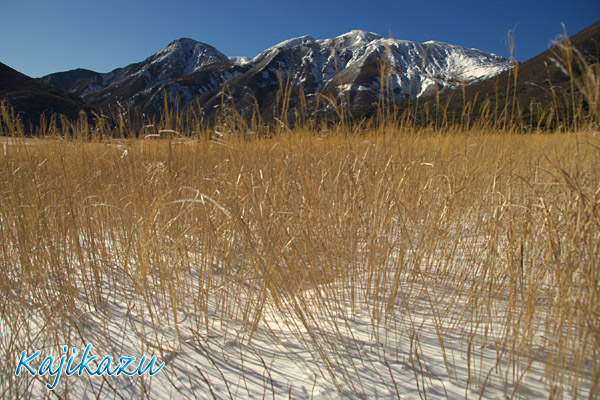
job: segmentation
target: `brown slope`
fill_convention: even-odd
[[[63,115],[72,120],[77,119],[81,110],[89,111],[89,107],[78,97],[68,93],[56,87],[48,85],[25,75],[0,62],[0,100],[5,100],[14,110],[26,127],[30,127],[34,128],[39,125],[41,115],[45,113],[48,117],[53,114]]]
[[[563,121],[572,118],[569,114],[573,99],[580,99],[576,85],[559,64],[566,64],[565,45],[575,50],[572,60],[574,79],[580,78],[581,72],[578,61],[580,55],[589,64],[597,63],[600,55],[600,20],[568,39],[556,44],[546,51],[519,65],[492,78],[441,94],[439,104],[448,106],[444,112],[437,107],[438,102],[433,98],[422,101],[417,110],[421,122],[425,119],[423,110],[426,104],[429,110],[437,110],[438,121],[444,119],[456,122],[461,120],[461,116],[469,114],[471,120],[481,118],[485,105],[490,112],[487,118],[494,119],[497,125],[506,120],[520,123],[526,126],[549,126],[557,123],[547,119],[550,113],[562,115]],[[401,108],[408,108],[405,103]]]

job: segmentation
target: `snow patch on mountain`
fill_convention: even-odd
[[[374,33],[361,30],[353,30],[334,38],[321,40],[317,41],[318,44],[323,47],[331,47],[341,49],[352,49],[357,47],[366,45],[376,40],[383,39],[381,35]]]
[[[291,47],[314,42],[315,40],[312,36],[308,35],[298,37],[289,39],[281,42],[265,50],[255,57],[252,61],[255,64],[259,63],[270,55],[276,52],[280,49]]]
[[[249,57],[245,56],[230,56],[228,57],[230,61],[237,65],[245,65],[251,62],[253,60]]]

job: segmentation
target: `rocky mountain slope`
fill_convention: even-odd
[[[251,60],[243,57],[227,57],[212,46],[189,39],[176,40],[167,47],[143,61],[106,73],[78,70],[49,75],[40,79],[46,83],[53,84],[81,97],[91,106],[106,107],[117,102],[139,108],[146,113],[158,113],[163,103],[164,92],[171,99],[176,99],[180,110],[195,99],[208,112],[216,110],[225,97],[239,109],[248,115],[256,104],[263,113],[270,112],[277,104],[277,94],[286,82],[295,89],[290,95],[290,107],[299,104],[300,95],[306,96],[309,107],[316,107],[318,93],[346,102],[349,107],[375,103],[382,93],[382,75],[385,92],[392,101],[423,96],[438,90],[443,91],[462,84],[488,78],[509,69],[509,61],[495,55],[446,43],[433,41],[422,43],[385,38],[373,33],[355,30],[331,39],[317,40],[308,35],[284,41],[264,51]]]

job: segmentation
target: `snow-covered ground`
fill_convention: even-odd
[[[508,294],[491,296],[481,287],[482,299],[473,299],[472,283],[457,270],[455,279],[436,280],[432,265],[440,271],[446,267],[441,260],[425,256],[419,269],[407,259],[393,254],[384,263],[383,273],[356,275],[324,284],[317,290],[299,290],[279,298],[257,293],[249,277],[245,282],[223,282],[218,275],[218,262],[211,271],[213,278],[192,267],[171,292],[185,295],[177,312],[166,308],[169,290],[159,292],[157,282],[150,282],[145,291],[134,289],[132,270],[116,264],[104,273],[101,301],[91,301],[82,288],[76,314],[52,320],[44,319],[39,305],[29,298],[31,314],[22,321],[3,321],[1,344],[16,336],[27,342],[29,355],[38,349],[57,358],[62,355],[60,343],[81,351],[90,343],[99,359],[107,355],[117,359],[122,356],[155,356],[166,365],[154,376],[115,376],[63,375],[52,394],[45,385],[54,381],[51,377],[14,376],[18,355],[2,368],[3,381],[13,381],[11,394],[68,398],[214,398],[458,398],[547,398],[557,394],[544,376],[547,344],[541,334],[546,311],[542,303],[533,306],[538,309],[527,333],[532,339],[530,347],[517,349],[505,339],[517,325],[507,312],[514,301]],[[587,397],[590,381],[580,383],[578,395]],[[452,260],[466,260],[470,255],[467,251]],[[202,255],[194,254],[188,259],[200,262]]]

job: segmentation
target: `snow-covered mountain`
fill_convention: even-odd
[[[76,70],[46,76],[40,79],[45,83],[54,84],[58,79],[62,84],[61,88],[83,97],[89,104],[104,106],[118,100],[133,106],[141,104],[159,88],[177,79],[191,76],[196,72],[208,69],[215,72],[204,86],[206,90],[216,87],[232,76],[222,77],[215,70],[231,69],[235,67],[234,63],[226,56],[210,45],[184,38],[172,42],[165,48],[139,63],[132,64],[122,68],[116,69],[108,73],[96,73],[86,79],[68,79],[72,76],[80,76],[81,72],[75,74]]]
[[[354,97],[361,92],[367,93],[374,101],[381,93],[381,72],[383,67],[386,72],[386,87],[392,94],[392,100],[401,100],[409,97],[418,97],[431,93],[474,81],[491,77],[509,68],[509,62],[504,58],[477,50],[435,41],[423,43],[385,38],[373,33],[355,30],[331,39],[316,40],[308,35],[288,40],[266,50],[253,59],[254,69],[249,73],[262,77],[256,79],[258,89],[267,87],[271,88],[279,86],[278,73],[284,80],[289,78],[294,87],[301,84],[308,90],[308,94],[325,91],[338,94],[348,92]]]
[[[388,99],[394,101],[422,96],[493,76],[509,68],[509,61],[499,56],[442,42],[432,41],[423,43],[385,38],[377,34],[359,30],[354,30],[334,38],[318,40],[308,35],[290,39],[267,49],[252,59],[245,57],[227,57],[212,46],[189,39],[177,40],[144,61],[103,74],[98,73],[88,78],[89,70],[83,78],[81,71],[71,80],[69,72],[47,76],[41,79],[50,84],[60,80],[62,88],[81,96],[90,104],[104,106],[116,101],[142,107],[147,112],[159,110],[164,91],[172,98],[177,98],[182,108],[196,98],[204,109],[214,109],[221,103],[223,87],[226,83],[228,96],[242,111],[257,103],[261,109],[272,109],[282,82],[289,82],[294,89],[291,98],[291,107],[302,90],[309,101],[319,92],[349,102],[349,107],[377,102],[382,93],[387,93]]]
[[[84,82],[80,82],[68,90],[82,96],[111,87],[126,85],[132,85],[147,88],[164,83],[179,77],[186,75],[210,65],[221,62],[231,63],[230,59],[212,46],[190,39],[183,38],[172,42],[165,48],[139,63],[132,64],[125,67],[116,69],[108,73],[97,73],[92,77]],[[50,83],[56,74],[52,74],[40,79],[45,82]]]

